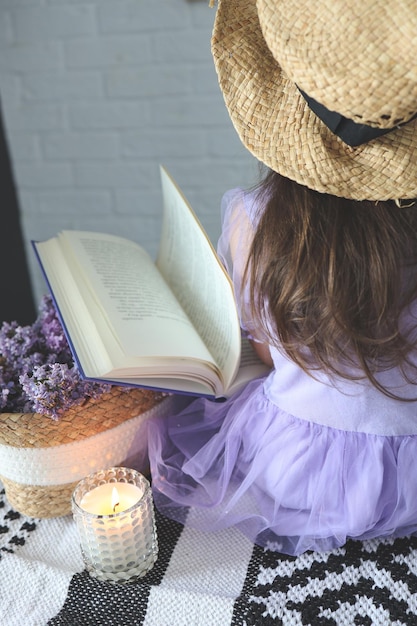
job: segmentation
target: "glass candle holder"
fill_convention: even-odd
[[[152,494],[149,482],[144,476],[135,470],[122,467],[114,467],[86,476],[75,488],[72,498],[72,510],[79,534],[82,554],[85,565],[90,575],[102,580],[122,583],[131,582],[142,577],[153,567],[158,555],[158,545]]]

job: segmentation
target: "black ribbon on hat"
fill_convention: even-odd
[[[356,147],[395,130],[405,124],[399,124],[391,128],[377,128],[356,122],[337,113],[329,110],[298,88],[310,108],[331,131],[340,138],[343,142],[352,147]],[[407,123],[417,117],[417,112]]]

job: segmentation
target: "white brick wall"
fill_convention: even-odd
[[[45,286],[33,256],[29,240],[47,238],[63,228],[101,230],[131,237],[143,244],[152,254],[156,254],[161,218],[161,204],[158,164],[164,163],[180,184],[214,242],[218,238],[220,223],[219,203],[222,193],[231,186],[252,184],[257,178],[257,163],[241,145],[231,124],[219,89],[210,51],[210,38],[215,12],[208,7],[208,0],[0,0],[0,98],[19,197],[25,238],[36,298],[45,291]]]

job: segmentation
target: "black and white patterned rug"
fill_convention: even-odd
[[[417,538],[360,542],[349,541],[345,547],[325,554],[308,553],[296,558],[278,554],[252,545],[235,529],[213,534],[203,534],[157,515],[160,550],[157,564],[141,581],[128,585],[114,585],[93,580],[84,570],[72,516],[49,520],[32,519],[16,513],[9,505],[0,486],[0,624],[6,626],[254,626],[264,625],[301,626],[415,626],[417,622]]]

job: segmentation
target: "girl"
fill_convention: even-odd
[[[243,143],[270,169],[259,186],[249,191],[233,190],[223,197],[223,228],[217,249],[234,283],[243,332],[249,336],[257,353],[272,367],[269,375],[253,381],[224,404],[198,398],[171,418],[150,423],[149,450],[156,505],[167,515],[209,531],[235,524],[257,544],[296,556],[307,549],[328,550],[343,545],[348,537],[361,539],[387,535],[399,536],[417,532],[417,209],[417,140],[416,127],[417,77],[413,75],[417,10],[412,0],[399,8],[395,0],[374,0],[371,9],[336,0],[313,3],[303,0],[220,0],[213,36],[213,53],[226,105]]]

